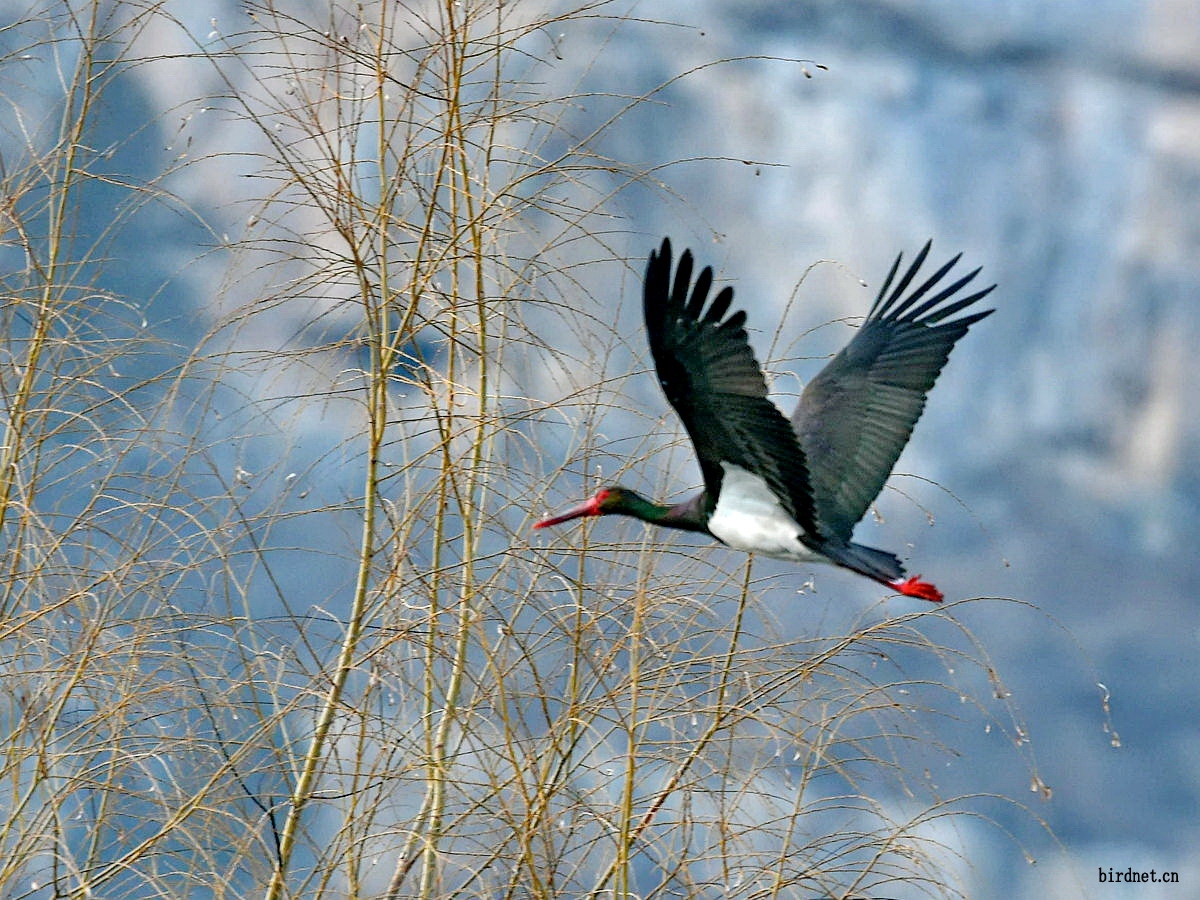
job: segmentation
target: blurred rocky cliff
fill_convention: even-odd
[[[848,273],[877,285],[895,252],[934,239],[934,257],[958,252],[1000,285],[993,298],[999,312],[959,346],[900,469],[934,477],[968,503],[979,523],[942,502],[939,526],[916,537],[920,558],[958,560],[949,582],[958,593],[1013,596],[1034,602],[1071,634],[1029,617],[997,615],[984,640],[1007,664],[1056,798],[1041,811],[1083,858],[1105,846],[1108,859],[1158,859],[1160,868],[1197,866],[1200,722],[1200,565],[1193,545],[1200,526],[1200,418],[1191,411],[1200,386],[1200,8],[1187,0],[1024,2],[781,1],[662,4],[691,27],[624,49],[603,78],[647,84],[719,57],[774,56],[704,69],[670,88],[640,130],[620,134],[649,161],[714,156],[731,160],[673,167],[663,178],[695,211],[693,240],[734,282],[755,326],[770,333],[809,263],[830,258],[801,284],[784,326],[791,338],[830,318],[861,315],[873,296]],[[1091,665],[1112,694],[1121,749],[1104,738],[1087,671]],[[650,232],[679,233],[679,210],[657,206],[635,214]],[[830,352],[847,337],[836,330],[806,337],[793,346],[802,356]],[[802,360],[779,367],[809,375],[819,363]]]

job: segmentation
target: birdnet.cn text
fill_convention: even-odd
[[[1153,869],[1146,871],[1135,871],[1131,867],[1124,870],[1106,869],[1099,866],[1099,883],[1135,883],[1139,882],[1160,883],[1179,883],[1179,876],[1177,872],[1166,871],[1160,872]]]

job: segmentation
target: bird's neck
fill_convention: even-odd
[[[632,496],[623,512],[649,523],[688,531],[707,532],[708,513],[705,493],[701,492],[688,500],[672,505],[658,504],[636,495]]]

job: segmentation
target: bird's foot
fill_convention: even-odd
[[[945,596],[933,584],[921,581],[920,574],[902,581],[898,580],[888,583],[891,587],[901,594],[919,598],[934,602],[942,602]]]

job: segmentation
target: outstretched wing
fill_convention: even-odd
[[[690,435],[704,477],[710,513],[721,488],[725,462],[761,476],[780,501],[783,508],[808,534],[817,535],[814,506],[804,455],[789,421],[769,399],[764,378],[747,339],[744,310],[725,317],[734,296],[731,286],[720,290],[705,310],[713,279],[711,267],[704,267],[692,286],[693,259],[690,250],[682,252],[672,285],[672,251],[669,239],[664,239],[659,250],[650,254],[644,285],[644,314],[650,346],[662,389]]]
[[[958,254],[908,295],[904,296],[931,248],[928,242],[893,289],[892,285],[903,256],[896,259],[866,319],[850,343],[833,358],[803,392],[792,420],[807,460],[819,520],[825,536],[846,539],[884,485],[925,406],[926,397],[956,343],[972,325],[994,312],[990,309],[951,319],[992,291],[995,285],[958,299],[952,299],[977,276],[978,268],[925,299],[960,259]]]

